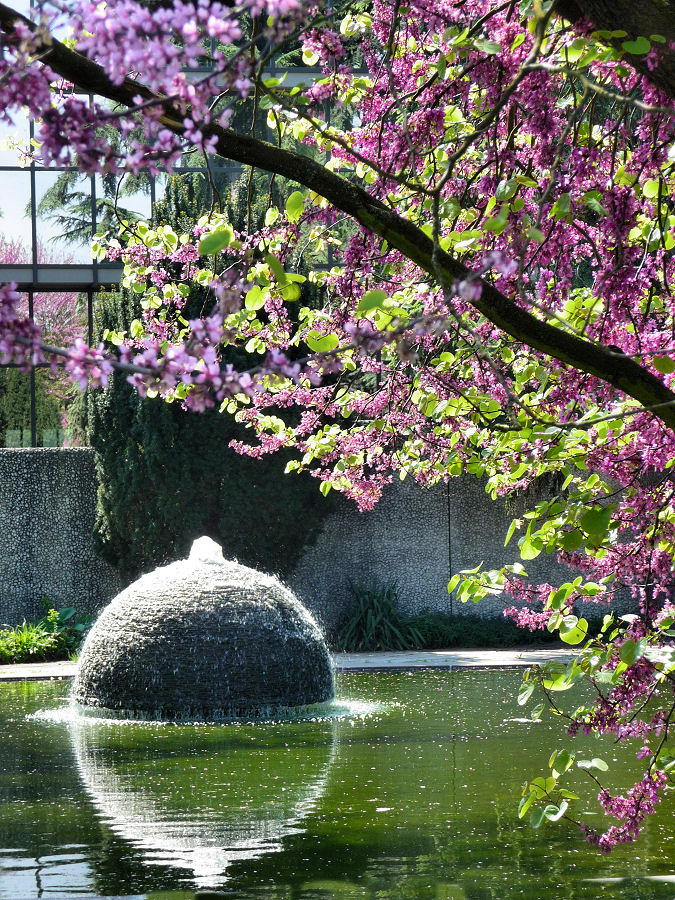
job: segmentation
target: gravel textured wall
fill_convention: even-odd
[[[39,600],[48,597],[56,607],[75,606],[78,612],[95,613],[121,589],[120,576],[109,566],[95,556],[90,542],[95,517],[96,487],[93,451],[86,449],[39,448],[35,449],[0,449],[0,624],[17,625],[24,619],[38,619],[43,613]]]
[[[430,489],[423,489],[409,480],[391,484],[373,511],[361,515],[352,504],[345,504],[325,522],[322,533],[288,581],[330,634],[350,596],[349,583],[397,584],[402,608],[412,613],[425,608],[491,617],[502,615],[504,601],[487,597],[476,604],[458,602],[447,594],[447,584],[452,574],[479,565],[491,569],[520,560],[516,535],[505,549],[504,540],[511,521],[528,507],[528,495],[495,503],[485,491],[483,482],[471,476],[464,476]],[[524,565],[532,579],[561,584],[577,574],[543,552],[537,559]],[[631,606],[623,595],[614,606],[623,612]],[[598,613],[597,604],[586,604],[585,612]]]
[[[477,479],[467,476],[424,490],[409,480],[392,483],[372,512],[360,514],[353,503],[344,502],[325,522],[321,533],[287,582],[327,631],[332,632],[350,596],[349,582],[388,584],[396,581],[403,607],[412,613],[426,607],[451,611],[456,614],[500,615],[503,605],[499,600],[484,600],[475,605],[453,602],[446,592],[451,574],[483,563],[486,569],[519,559],[516,537],[505,550],[504,539],[511,519],[520,514],[528,500],[493,502]],[[83,611],[96,612],[124,586],[115,570],[94,555],[91,544],[96,497],[93,451],[86,449],[44,449],[0,449],[0,623],[12,624],[41,615],[40,597],[49,597],[57,606],[72,605]],[[575,574],[544,554],[525,566],[530,576],[555,583],[566,581]],[[629,607],[625,596],[618,605],[623,612]]]

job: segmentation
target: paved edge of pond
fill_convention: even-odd
[[[336,671],[405,671],[413,669],[496,668],[524,667],[552,660],[568,660],[572,653],[563,649],[526,649],[488,650],[475,649],[471,650],[446,650],[356,653],[334,653],[333,659]],[[0,665],[0,681],[41,680],[57,680],[74,678],[77,664],[70,661]]]

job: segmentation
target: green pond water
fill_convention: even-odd
[[[339,705],[331,715],[312,721],[242,725],[176,725],[83,720],[67,712],[68,682],[0,683],[0,898],[127,896],[171,900],[220,896],[240,900],[321,900],[325,898],[438,898],[442,900],[479,900],[515,898],[675,898],[675,822],[666,804],[637,845],[620,846],[610,857],[600,857],[572,827],[550,825],[535,832],[515,815],[521,783],[544,769],[551,750],[568,743],[557,724],[525,723],[514,698],[521,676],[520,672],[463,670],[450,672],[345,674],[338,678]],[[615,746],[592,741],[593,754],[616,759]],[[621,767],[627,782],[635,755],[621,749]]]

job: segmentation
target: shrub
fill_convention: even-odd
[[[85,631],[91,620],[87,617],[78,618],[73,607],[56,610],[48,600],[42,600],[47,614],[37,622],[31,623],[25,621],[15,628],[7,627],[0,629],[0,663],[11,663],[32,662],[73,658],[82,643]]]
[[[338,649],[347,651],[388,650],[401,650],[421,648],[423,644],[423,637],[416,627],[413,620],[399,612],[396,585],[367,585],[350,583],[352,600],[338,629],[336,644]]]
[[[396,585],[350,584],[352,598],[337,629],[335,648],[342,651],[415,650],[449,649],[454,647],[473,648],[503,648],[546,643],[559,644],[559,639],[545,630],[533,632],[520,628],[512,622],[501,617],[485,618],[471,614],[454,615],[440,611],[426,609],[416,615],[406,615],[400,611]],[[602,624],[589,621],[589,631]]]

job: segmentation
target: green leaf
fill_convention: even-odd
[[[478,50],[490,55],[498,54],[502,49],[500,44],[496,42],[481,38],[479,38],[474,41],[474,47]]]
[[[520,801],[518,809],[518,817],[522,819],[526,814],[532,804],[536,798],[536,794],[534,792],[530,792],[527,796],[522,798]]]
[[[267,209],[264,222],[266,226],[270,226],[276,222],[280,214],[278,208],[274,206],[272,206]]]
[[[658,179],[651,179],[646,181],[642,187],[643,196],[648,199],[654,199],[658,197],[659,192],[660,180]]]
[[[563,799],[559,807],[552,805],[547,805],[544,810],[544,814],[545,818],[552,822],[558,821],[565,813],[568,807],[568,803]]]
[[[653,357],[653,367],[663,374],[670,374],[675,371],[675,360],[668,357]]]
[[[270,269],[274,275],[277,281],[282,283],[286,281],[286,274],[281,264],[277,258],[271,254],[267,254],[266,261]]]
[[[222,228],[216,230],[205,236],[200,240],[199,247],[199,255],[209,255],[216,254],[229,245],[232,239],[232,231],[228,228]]]
[[[608,764],[600,758],[597,757],[592,759],[578,760],[577,763],[578,768],[585,770],[598,769],[596,770],[604,772],[608,771]]]
[[[569,551],[573,551],[582,545],[583,541],[583,536],[579,530],[572,530],[574,531],[565,532],[560,542],[562,549]]]
[[[645,37],[641,36],[632,41],[623,41],[621,45],[622,49],[631,54],[636,55],[640,55],[648,53],[651,48],[651,42]]]
[[[531,710],[530,717],[532,721],[537,721],[540,719],[545,708],[545,704],[543,702],[538,704]]]
[[[356,309],[356,316],[361,315],[373,309],[382,308],[384,302],[388,296],[386,292],[378,289],[367,292],[360,301]]]
[[[500,202],[507,201],[514,197],[518,189],[519,184],[515,177],[507,180],[502,180],[497,187],[495,194],[496,200]]]
[[[528,538],[527,536],[520,541],[520,554],[522,559],[527,560],[533,560],[539,556],[543,547],[543,542],[537,538]]]
[[[338,346],[339,342],[338,336],[333,334],[323,335],[315,330],[311,330],[304,340],[313,352],[327,352],[334,349]]]
[[[286,202],[286,211],[289,221],[293,223],[297,222],[303,213],[305,200],[303,193],[299,191],[294,191],[288,198]]]
[[[643,656],[647,648],[647,641],[643,638],[636,642],[631,639],[626,640],[619,649],[619,656],[622,662],[629,666],[632,665]]]
[[[265,299],[265,295],[259,286],[255,285],[247,292],[245,299],[245,308],[250,311],[254,311],[259,309],[264,306]]]
[[[515,531],[518,526],[520,520],[514,519],[511,523],[508,530],[504,543],[504,548],[508,545]]]
[[[301,296],[301,290],[297,284],[289,281],[281,287],[280,291],[281,295],[285,302],[295,302],[299,300]]]
[[[571,195],[568,193],[563,193],[555,202],[551,210],[552,217],[556,219],[563,218],[569,215],[571,208]]]
[[[517,699],[518,705],[523,706],[526,704],[533,692],[535,687],[535,681],[530,681],[522,684],[519,690]]]
[[[565,749],[556,754],[551,764],[552,770],[560,775],[569,770],[573,764],[576,756]]]
[[[579,525],[584,532],[589,535],[602,535],[607,531],[614,507],[600,507],[596,506],[585,511],[579,521]]]
[[[459,583],[461,578],[461,574],[455,574],[451,579],[448,584],[447,589],[448,593],[450,594],[455,590]]]
[[[570,645],[575,645],[582,642],[588,636],[588,622],[582,618],[577,620],[575,616],[571,616],[564,619],[560,626],[559,631],[560,637],[563,642]],[[576,620],[572,623],[566,624],[567,618]]]

